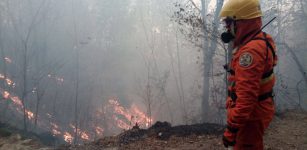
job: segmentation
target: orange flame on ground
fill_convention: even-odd
[[[25,111],[27,115],[28,119],[32,120],[33,118],[34,120],[34,113],[26,109]]]
[[[117,116],[114,115],[113,118],[116,122],[116,124],[119,128],[124,129],[129,129],[130,127],[130,125],[117,117]]]
[[[148,127],[150,122],[151,122],[154,120],[149,117],[136,106],[138,105],[132,104],[130,108],[131,109],[127,109],[120,105],[120,104],[117,98],[113,98],[109,99],[107,107],[112,109],[115,114],[111,116],[116,123],[117,127],[121,128],[122,129],[129,129],[137,123],[139,125],[143,125],[146,127]],[[124,117],[126,119],[121,119],[117,116],[120,115]]]
[[[64,141],[66,141],[66,142],[71,144],[73,140],[74,139],[70,133],[66,132],[65,132],[63,136],[64,137]]]
[[[125,129],[129,129],[134,125],[137,123],[140,125],[144,125],[144,126],[148,127],[148,122],[152,122],[154,120],[150,118],[143,112],[135,104],[131,105],[130,109],[125,108],[121,106],[117,98],[111,98],[113,99],[109,99],[107,107],[111,108],[115,114],[111,115],[114,122],[118,128]],[[51,131],[54,136],[58,135],[62,135],[64,140],[68,143],[72,143],[74,138],[68,131],[65,131],[61,130],[57,124],[52,122],[50,123],[51,129]],[[0,91],[4,98],[11,100],[17,107],[15,108],[19,113],[23,113],[22,109],[23,107],[22,100],[17,96],[15,96],[8,92],[0,88]],[[90,140],[90,136],[87,132],[80,129],[77,130],[81,139],[86,140]],[[13,81],[1,74],[0,75],[0,79],[4,79],[8,85],[12,85],[15,86],[15,83]],[[102,135],[105,129],[101,127],[97,126],[94,131],[95,132],[99,135]],[[25,111],[27,115],[29,120],[35,119],[34,118],[34,113],[27,109]],[[62,78],[53,77],[59,82],[63,82],[65,80]],[[52,116],[48,113],[46,114],[48,118],[52,118]],[[73,129],[75,130],[75,126],[71,124],[69,126]],[[48,77],[52,78],[52,76],[48,74]],[[99,111],[97,112],[101,113],[105,112]],[[96,114],[98,118],[100,115]],[[118,115],[122,116],[124,117],[119,117]]]
[[[77,131],[80,135],[81,139],[86,140],[90,140],[90,137],[88,133],[84,131],[82,131],[82,130],[78,128]],[[73,124],[72,124],[69,125],[75,132],[76,128]]]
[[[4,91],[4,90],[0,88],[0,89],[2,96],[6,98],[6,99],[10,99],[17,107],[16,110],[20,113],[22,113],[22,111],[20,111],[23,107],[22,101],[18,98],[20,97],[14,96],[10,93],[8,91]],[[30,120],[34,119],[34,113],[27,109],[25,109],[25,112]]]
[[[6,99],[7,99],[11,100],[16,107],[15,108],[15,109],[18,113],[23,114],[23,110],[22,112],[23,107],[22,100],[17,96],[15,96],[7,91],[6,91],[1,88],[0,89],[0,94]],[[50,123],[51,127],[51,132],[52,132],[54,136],[59,135],[63,134],[62,133],[59,127],[56,123],[52,123],[52,122]],[[72,142],[74,138],[70,133],[66,132],[64,132],[63,135],[64,140],[69,143],[73,143]],[[89,134],[82,130],[78,129],[79,134],[80,132],[80,137],[85,140],[89,140],[90,138]],[[13,85],[14,87],[15,83],[13,81],[1,74],[0,75],[0,79],[1,79],[5,80],[8,85]],[[25,113],[26,113],[28,119],[30,120],[34,119],[34,113],[27,109],[25,109]],[[65,80],[62,78],[56,78],[57,81],[62,82]],[[51,115],[47,113],[47,115],[50,119],[52,117]]]
[[[135,117],[134,115],[135,121],[136,122],[145,123],[145,126],[148,127],[149,127],[149,123],[153,122],[153,119],[149,117],[143,112],[134,104],[131,106],[131,111],[135,114],[137,115]]]
[[[11,94],[7,91],[4,91],[2,94],[5,99],[8,99],[10,95]]]
[[[54,136],[59,135],[62,133],[56,129],[52,129],[52,132]]]
[[[6,77],[2,74],[0,74],[0,79],[4,79],[6,81],[7,85],[12,86],[13,86],[14,88],[15,84],[10,78]]]
[[[20,97],[15,96],[11,96],[9,97],[13,102],[14,104],[18,106],[23,107],[22,102],[19,98]]]
[[[82,133],[81,131],[81,138],[84,140],[90,140],[90,138],[88,134],[83,131]]]
[[[13,103],[17,106],[16,111],[20,113],[24,113],[21,111],[23,107],[22,102],[19,97],[15,96],[11,96],[13,95],[6,91],[5,91],[3,92],[2,93],[3,97],[7,96],[7,99],[11,99]],[[60,130],[58,125],[54,123],[51,123],[51,127],[52,127],[51,131],[55,137],[55,135],[60,135],[63,133]],[[80,137],[84,140],[90,140],[90,138],[89,134],[84,131],[78,129],[78,133],[80,133]],[[64,132],[63,137],[66,142],[71,143],[74,137],[69,133],[68,132]],[[34,113],[27,109],[25,111],[29,120],[33,120],[34,118]],[[75,125],[74,127],[71,123],[70,126],[74,129],[75,129]],[[51,116],[50,113],[49,115]],[[0,90],[2,90],[1,88]]]
[[[100,127],[96,127],[95,130],[98,135],[102,135],[104,131],[104,129]]]
[[[62,134],[61,133],[61,131],[59,131],[59,126],[56,124],[52,122],[50,123],[52,130],[52,132],[54,136]]]
[[[13,83],[13,81],[7,78],[6,77],[6,81],[8,85],[12,85]]]

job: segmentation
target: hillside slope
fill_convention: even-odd
[[[79,146],[63,146],[58,149],[61,150],[67,149],[76,150],[93,150],[104,149],[115,150],[119,149],[128,150],[145,149],[154,150],[158,149],[175,150],[175,149],[188,150],[202,149],[225,150],[221,142],[222,128],[221,126],[210,124],[184,126],[170,127],[170,125],[166,123],[160,123],[153,125],[155,126],[148,130],[136,129],[127,131],[117,136],[104,138],[96,141]],[[299,111],[288,111],[276,116],[266,133],[265,138],[265,149],[270,150],[296,149],[301,150],[307,150],[307,113]]]
[[[42,150],[46,150],[51,149],[53,148],[47,148],[49,147],[45,145],[47,145],[51,146],[53,144],[51,144],[55,139],[51,134],[45,133],[37,134],[33,132],[26,132],[20,129],[14,127],[10,125],[2,123],[0,123],[0,150],[38,150],[36,149]]]

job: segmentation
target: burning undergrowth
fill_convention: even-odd
[[[114,97],[113,98],[109,98],[108,102],[104,105],[103,109],[97,111],[96,116],[98,118],[103,118],[103,120],[101,120],[108,124],[104,127],[109,131],[121,129],[120,130],[126,130],[130,129],[136,124],[141,127],[144,128],[148,128],[151,121],[152,123],[153,119],[147,116],[136,104],[131,104],[130,108],[126,108],[121,105],[118,98]]]
[[[77,140],[76,144],[77,143],[81,143],[91,141],[97,138],[112,134],[121,132],[123,130],[128,130],[132,128],[136,123],[143,128],[147,128],[153,119],[149,117],[135,104],[132,104],[129,108],[124,107],[120,104],[120,100],[116,97],[110,97],[103,105],[103,107],[95,108],[95,112],[92,116],[93,119],[87,123],[89,125],[81,127],[78,123],[77,128],[73,121],[66,123],[62,122],[56,118],[50,113],[46,112],[42,113],[36,115],[33,111],[28,108],[24,109],[23,103],[22,99],[12,92],[11,92],[0,87],[0,91],[1,95],[5,100],[9,102],[9,109],[12,114],[21,120],[22,119],[24,112],[27,119],[28,124],[33,127],[35,122],[35,129],[45,133],[49,132],[53,137],[61,139],[66,142],[70,144]],[[17,86],[15,82],[5,75],[0,74],[0,80],[3,80],[12,90]],[[61,83],[65,79],[61,78]],[[49,75],[47,76],[50,78],[53,76]]]
[[[31,108],[29,103],[35,101],[35,96],[28,96],[24,95],[23,97],[17,94],[22,89],[21,84],[17,83],[10,78],[10,74],[0,74],[0,79],[3,84],[0,88],[0,97],[2,97],[0,102],[7,105],[6,109],[15,120],[11,122],[20,128],[22,128],[22,124],[18,122],[24,122],[23,126],[26,130],[44,133],[50,133],[51,136],[62,139],[64,141],[69,144],[73,143],[77,144],[94,140],[98,138],[120,132],[123,130],[129,130],[136,124],[143,128],[147,128],[153,120],[152,118],[147,116],[141,108],[136,104],[132,104],[128,106],[122,106],[119,99],[116,97],[109,97],[101,107],[94,107],[92,113],[85,118],[78,118],[79,120],[74,120],[74,117],[61,115],[59,116],[53,109],[53,112],[49,112],[50,110],[38,112],[38,98],[36,104],[37,108]],[[64,84],[64,78],[58,76],[53,74],[47,74],[45,78],[52,82],[61,86]],[[38,89],[35,84],[33,87],[28,86],[30,94],[37,95]],[[9,58],[5,56],[6,63],[10,64],[14,62]],[[29,129],[26,129],[27,125]]]
[[[65,142],[69,144],[76,144],[85,143],[106,136],[108,136],[125,131],[118,136],[118,142],[116,143],[125,144],[135,140],[139,140],[147,136],[156,136],[161,139],[166,139],[173,135],[178,135],[183,136],[189,134],[206,134],[218,132],[218,126],[208,124],[188,126],[179,126],[173,127],[168,123],[158,122],[147,130],[147,129],[154,120],[151,116],[146,113],[140,106],[135,103],[124,107],[120,102],[121,102],[117,96],[110,97],[100,106],[94,106],[91,111],[92,113],[76,122],[74,118],[70,119],[71,117],[64,116],[62,117],[49,110],[42,110],[39,114],[36,108],[30,107],[28,103],[32,97],[31,96],[27,97],[27,100],[23,99],[17,94],[19,89],[21,88],[20,85],[11,79],[9,74],[0,74],[0,79],[5,85],[4,87],[0,87],[0,93],[3,98],[3,102],[7,103],[8,108],[10,115],[14,116],[15,122],[20,122],[26,118],[26,123],[30,132],[43,133],[47,133],[46,135],[59,139],[57,144],[61,144]],[[46,77],[60,86],[64,83],[64,78],[49,73]],[[38,89],[37,87],[30,87],[32,94],[36,93]],[[22,128],[21,123],[18,127]],[[10,63],[13,61],[9,59]],[[25,104],[28,107],[24,107]]]
[[[223,132],[224,126],[216,124],[207,123],[190,125],[181,125],[172,127],[170,123],[166,122],[161,122],[157,121],[154,125],[147,129],[142,129],[138,127],[140,126],[135,126],[131,129],[124,132],[116,136],[105,137],[94,142],[85,144],[80,146],[64,146],[59,148],[59,150],[70,149],[78,150],[85,149],[95,149],[121,147],[125,147],[125,145],[133,144],[133,143],[144,140],[153,138],[159,140],[166,141],[173,137],[178,137],[195,136],[193,135],[200,136],[206,135],[215,136],[220,136]]]

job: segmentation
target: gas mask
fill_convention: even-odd
[[[233,19],[227,18],[223,21],[225,22],[225,27],[227,30],[227,31],[222,33],[221,35],[221,39],[224,43],[228,43],[234,39],[235,37],[236,28],[235,27],[235,21]]]

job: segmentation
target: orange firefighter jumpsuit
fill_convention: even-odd
[[[228,97],[226,102],[227,114],[227,127],[223,138],[225,138],[229,141],[235,141],[234,149],[237,150],[263,150],[263,140],[264,130],[267,128],[273,117],[275,109],[274,110],[273,94],[272,90],[275,82],[275,77],[273,72],[273,68],[276,64],[277,58],[275,55],[275,46],[271,37],[263,32],[257,33],[260,29],[262,24],[260,18],[253,18],[255,19],[241,20],[236,21],[237,30],[234,42],[234,47],[238,48],[233,51],[231,63],[226,67],[230,75],[228,79],[229,84],[228,89]]]

